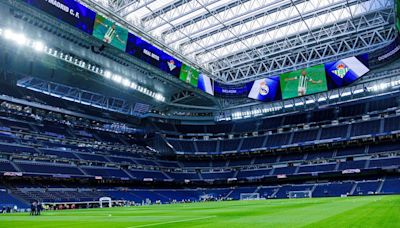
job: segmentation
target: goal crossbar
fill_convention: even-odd
[[[240,196],[240,200],[256,200],[260,199],[260,194],[258,193],[241,193]]]

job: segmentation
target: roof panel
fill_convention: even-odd
[[[244,70],[243,67],[250,67],[249,61],[256,65],[272,58],[288,57],[294,54],[298,45],[310,52],[315,48],[326,48],[341,51],[327,38],[328,34],[335,35],[335,42],[347,42],[349,47],[354,47],[353,54],[357,49],[361,50],[372,43],[365,42],[355,45],[359,30],[373,32],[380,37],[382,45],[391,38],[393,27],[394,4],[393,0],[139,0],[80,0],[84,1],[95,1],[113,11],[142,29],[156,39],[164,43],[191,60],[198,63],[205,69],[211,71],[213,77],[221,80],[233,82],[239,80],[253,80],[262,73],[267,74],[279,69],[282,64],[274,64],[274,67],[252,67],[260,71]],[[316,60],[321,61],[329,56],[309,54],[314,57],[309,62]],[[291,61],[296,65],[297,61]]]

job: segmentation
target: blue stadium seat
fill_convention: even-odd
[[[106,178],[115,178],[119,179],[123,178],[126,179],[130,179],[130,177],[124,172],[120,169],[114,168],[100,167],[96,167],[90,166],[92,167],[82,167],[82,168],[88,175],[95,176],[100,176]]]
[[[359,161],[350,161],[342,162],[339,164],[339,168],[338,168],[339,170],[354,169],[364,169],[366,164],[366,160],[361,160]]]
[[[284,133],[282,134],[277,134],[269,135],[267,140],[266,147],[277,147],[282,146],[288,144],[289,139],[290,135],[290,133]]]
[[[376,145],[370,145],[368,150],[368,154],[369,153],[373,154],[371,153],[389,152],[393,152],[400,151],[400,142],[390,142],[388,143]]]
[[[365,181],[363,182],[357,182],[357,185],[355,190],[353,194],[354,195],[364,195],[373,194],[377,193],[380,183],[379,181]]]
[[[360,122],[352,124],[352,131],[351,136],[370,135],[372,135],[380,133],[380,120],[370,120],[372,121],[368,121]]]
[[[277,175],[284,174],[290,175],[294,174],[297,168],[298,167],[292,166],[288,166],[290,167],[284,167],[274,168],[273,174]]]
[[[233,139],[231,140],[225,140],[221,141],[220,145],[221,151],[221,152],[226,151],[237,151],[239,146],[240,140],[241,139]]]
[[[243,139],[243,143],[240,150],[246,151],[253,150],[261,148],[263,148],[263,146],[266,136],[260,136],[256,137],[252,137],[246,138]]]
[[[330,197],[334,196],[338,197],[338,196],[350,194],[353,187],[354,183],[350,182],[347,182],[343,183],[335,183],[319,184],[317,185],[312,194],[313,197]]]
[[[394,158],[390,158],[378,159],[371,159],[369,164],[369,168],[374,168],[389,167],[393,166],[396,167],[400,167],[400,158],[398,157]]]
[[[384,119],[384,132],[400,131],[400,116],[396,116],[394,117],[389,117]]]
[[[5,160],[0,160],[0,172],[17,172],[17,171],[14,167],[9,161]]]
[[[300,131],[295,132],[293,136],[293,140],[292,143],[302,143],[306,142],[315,141],[317,138],[318,130],[316,129],[312,130],[308,130]]]
[[[348,156],[352,156],[356,155],[365,154],[365,147],[363,146],[359,146],[361,147],[356,147],[342,148],[337,150],[337,154],[336,155],[337,157]]]
[[[204,178],[202,179],[210,180],[225,179],[232,178],[234,174],[234,172],[232,171],[228,172],[207,172],[201,173],[201,176]]]
[[[384,182],[380,193],[385,194],[399,194],[400,192],[400,179],[396,178],[390,178],[385,180],[384,181]]]
[[[199,152],[217,152],[217,145],[218,141],[216,140],[209,140],[205,141],[201,140],[196,140],[198,141],[195,141],[197,148]]]
[[[271,169],[257,169],[255,170],[243,170],[238,173],[237,178],[243,178],[258,177],[269,176],[271,172]]]
[[[45,174],[49,174],[56,175],[54,174],[69,175],[84,175],[76,166],[47,163],[37,163],[20,161],[16,161],[15,163],[23,172],[30,173]]]
[[[339,125],[341,126],[337,126],[322,128],[320,140],[326,139],[341,138],[346,138],[347,133],[347,129],[348,125]]]
[[[311,165],[304,166],[300,166],[298,173],[305,173],[322,172],[327,172],[334,171],[336,166],[336,163],[329,163],[329,164]]]

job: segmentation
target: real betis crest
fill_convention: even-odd
[[[348,66],[347,68],[345,64],[341,63],[337,66],[336,70],[331,71],[339,77],[343,79],[349,70]]]
[[[167,62],[170,72],[171,71],[173,71],[176,67],[174,60],[173,61],[172,59]]]

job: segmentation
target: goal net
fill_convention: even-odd
[[[258,193],[241,193],[240,196],[240,200],[256,200],[260,199],[260,194]]]
[[[312,196],[312,192],[307,190],[305,191],[290,191],[288,196],[290,197],[288,198],[311,198]]]

